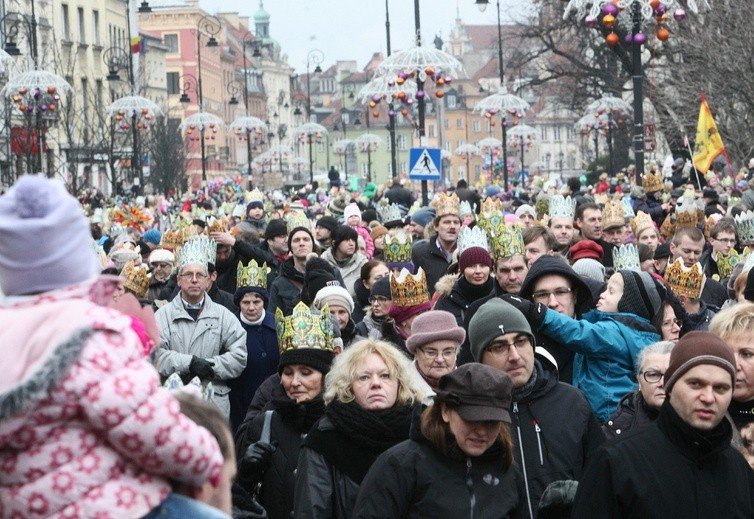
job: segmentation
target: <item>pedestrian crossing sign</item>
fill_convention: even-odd
[[[441,164],[441,150],[438,148],[410,148],[410,167],[409,178],[412,180],[440,180],[441,176],[440,170]]]

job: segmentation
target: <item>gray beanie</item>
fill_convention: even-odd
[[[481,362],[484,349],[496,338],[502,335],[513,332],[523,333],[530,336],[533,344],[535,340],[528,322],[522,313],[512,305],[495,296],[480,307],[469,322],[468,332],[471,354],[476,362]]]
[[[581,258],[573,263],[572,269],[581,276],[595,280],[601,283],[605,283],[605,266],[600,262],[592,258]]]
[[[624,290],[623,295],[618,303],[618,312],[632,313],[650,321],[652,321],[657,314],[661,309],[663,300],[665,295],[664,291],[649,273],[629,270],[620,270],[619,272],[623,278],[624,286]]]
[[[0,201],[0,289],[7,295],[37,294],[77,284],[95,277],[100,271],[98,261],[93,249],[93,242],[89,224],[78,201],[67,192],[62,182],[35,175],[23,175]]]

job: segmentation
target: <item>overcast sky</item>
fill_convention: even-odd
[[[339,60],[356,60],[359,68],[363,67],[375,51],[386,53],[385,0],[264,0],[264,9],[271,14],[270,35],[281,44],[283,52],[287,54],[289,64],[301,72],[305,69],[307,53],[313,49],[320,49],[325,55],[324,65],[329,65]],[[423,45],[431,45],[436,33],[446,41],[457,14],[468,24],[496,24],[496,8],[493,0],[484,13],[480,12],[473,0],[420,0],[420,13]],[[414,25],[414,2],[410,0],[388,0],[391,32],[391,45],[393,52],[413,45]],[[200,0],[201,6],[211,14],[222,12],[235,12],[252,17],[259,7],[259,0]],[[522,11],[528,4],[528,0],[501,0],[501,17],[503,21],[522,17]]]

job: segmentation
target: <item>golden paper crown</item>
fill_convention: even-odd
[[[245,192],[244,197],[245,201],[247,204],[253,201],[264,201],[264,196],[262,192],[257,188],[253,189],[255,190]]]
[[[651,218],[648,214],[642,211],[638,211],[635,217],[630,221],[631,228],[634,235],[637,239],[641,232],[649,228],[653,228],[654,226],[653,220]]]
[[[176,252],[183,244],[187,240],[195,236],[196,236],[196,230],[190,226],[184,220],[180,220],[175,224],[173,229],[166,230],[163,234],[160,244],[162,248],[170,249]]]
[[[149,271],[145,265],[136,265],[134,260],[130,260],[124,267],[121,272],[121,277],[123,280],[123,286],[135,294],[137,298],[141,299],[144,298],[149,287],[150,280]]]
[[[663,189],[663,181],[661,173],[650,170],[646,174],[642,175],[642,186],[647,193],[659,191]]]
[[[697,207],[693,200],[686,199],[683,204],[676,206],[676,229],[683,227],[692,227],[697,225]]]
[[[627,244],[613,249],[613,265],[615,271],[622,270],[630,270],[639,272],[641,269],[637,245],[632,244]]]
[[[489,250],[488,238],[486,232],[478,226],[472,228],[464,227],[458,235],[457,246],[458,254],[459,256],[466,250],[472,247],[480,247],[486,250]]]
[[[227,232],[230,227],[230,222],[228,216],[222,216],[221,218],[217,218],[211,217],[208,223],[208,232]]]
[[[664,220],[659,229],[661,236],[666,240],[672,239],[676,229],[676,225],[672,215],[668,215]]]
[[[712,214],[704,220],[704,233],[705,237],[709,240],[710,238],[710,234],[711,230],[723,216],[719,214]]]
[[[271,270],[264,262],[260,267],[254,259],[251,259],[246,267],[244,267],[242,261],[239,261],[237,269],[237,287],[257,287],[267,289],[267,275]]]
[[[573,220],[574,218],[576,207],[576,201],[569,196],[564,198],[562,195],[555,195],[550,198],[548,212],[550,219],[560,217],[568,218]]]
[[[392,304],[401,307],[409,307],[418,305],[429,301],[429,294],[427,288],[427,282],[424,270],[420,267],[416,275],[412,275],[406,268],[402,269],[399,275],[390,274],[390,284]]]
[[[298,211],[291,211],[287,216],[286,221],[287,225],[287,229],[288,235],[295,229],[301,227],[311,230],[311,223],[309,219],[304,212]]]
[[[603,216],[603,229],[607,229],[615,227],[621,227],[625,225],[624,206],[620,201],[610,201],[604,206],[602,214]]]
[[[665,281],[676,295],[683,295],[691,299],[699,299],[704,285],[705,278],[701,264],[697,262],[690,268],[685,267],[682,258],[679,257],[673,262],[667,266],[664,276]]]
[[[722,279],[729,278],[734,268],[740,263],[748,258],[750,252],[748,247],[745,247],[742,253],[740,255],[735,249],[731,249],[728,255],[724,256],[721,254],[713,253],[712,257],[716,263],[719,276]]]
[[[502,212],[502,201],[498,198],[487,197],[483,202],[482,200],[480,211],[484,213]]]
[[[383,256],[386,263],[408,263],[412,261],[412,237],[404,232],[400,231],[394,235],[389,234],[385,235]]]
[[[508,258],[517,255],[525,255],[524,242],[522,232],[522,227],[518,224],[510,226],[499,225],[491,230],[490,237],[493,259]]]
[[[303,302],[299,302],[294,308],[290,316],[284,316],[280,308],[277,308],[275,315],[278,340],[280,352],[302,348],[333,351],[333,340],[334,334],[332,321],[328,304],[324,305],[319,312],[310,310]]]
[[[478,217],[477,226],[487,233],[488,243],[492,243],[492,233],[494,229],[505,226],[505,218],[502,211],[492,211],[488,212],[482,211]]]
[[[432,206],[434,206],[436,211],[436,217],[438,218],[449,215],[460,216],[460,201],[456,193],[452,193],[449,195],[443,192],[436,194],[432,202]]]

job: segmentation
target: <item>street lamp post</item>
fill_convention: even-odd
[[[324,53],[318,49],[313,49],[307,54],[306,67],[307,106],[307,121],[312,122],[311,88],[310,66],[314,65],[313,73],[316,74],[322,73],[321,64],[324,60]],[[308,141],[310,184],[313,184],[313,168],[314,164],[312,146],[313,148],[313,141],[311,137],[307,139]]]
[[[197,77],[196,79],[198,98],[199,113],[203,113],[203,99],[202,76],[201,36],[205,31],[209,36],[206,46],[212,48],[219,46],[215,37],[220,31],[222,27],[221,21],[213,15],[204,15],[198,20],[196,32],[197,54]],[[202,183],[204,188],[206,188],[207,180],[206,164],[205,131],[204,125],[200,125]]]

